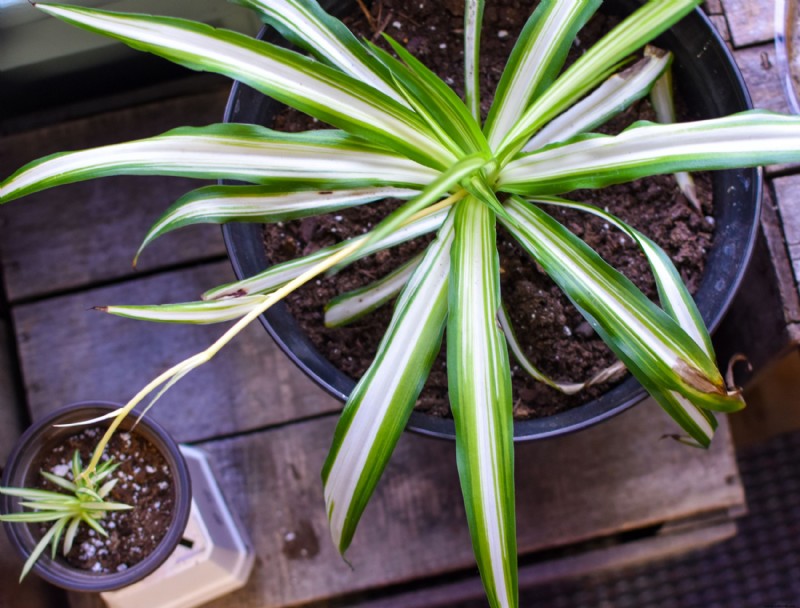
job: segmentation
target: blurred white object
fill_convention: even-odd
[[[254,552],[239,523],[228,508],[208,462],[208,456],[201,450],[185,446],[180,446],[191,475],[193,500],[190,518],[182,541],[163,565],[151,575],[139,582],[119,590],[100,594],[109,608],[140,608],[150,606],[162,608],[192,608],[240,588],[246,583],[254,564]]]
[[[775,37],[777,62],[790,108],[794,113],[800,113],[800,22],[800,10],[798,10],[798,0],[776,0],[775,11]]]

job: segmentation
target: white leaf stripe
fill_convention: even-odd
[[[202,299],[209,300],[227,297],[269,293],[280,287],[326,258],[355,242],[362,242],[368,238],[370,233],[366,234],[320,250],[306,256],[275,265],[252,277],[212,289],[203,294]],[[406,241],[439,229],[447,214],[448,210],[444,209],[430,215],[402,226],[384,238],[364,247],[353,260],[361,258],[381,250],[389,248]]]
[[[673,89],[671,69],[667,68],[654,84],[650,92],[650,100],[656,115],[657,122],[668,124],[677,122],[673,96]],[[698,211],[702,212],[701,206],[697,196],[695,184],[691,175],[686,172],[677,172],[674,176],[683,194]],[[654,51],[653,47],[647,46],[645,50],[645,56],[652,55]]]
[[[453,160],[450,154],[428,135],[427,129],[409,110],[373,88],[335,69],[282,48],[227,30],[219,30],[191,21],[44,4],[39,3],[37,7],[54,16],[89,30],[116,38],[137,49],[154,53],[191,68],[224,74],[249,85],[265,94],[328,123],[354,133],[363,134],[409,156],[441,168]]]
[[[347,74],[370,85],[400,103],[405,103],[401,96],[378,75],[368,63],[368,55],[355,37],[342,23],[325,12],[315,0],[233,0],[238,3],[258,10],[267,22],[278,28],[286,38],[312,51],[317,58],[337,67]]]
[[[464,61],[465,103],[471,114],[476,121],[480,121],[480,82],[478,69],[480,54],[480,40],[484,10],[485,0],[467,0],[465,6],[464,45]]]
[[[800,160],[800,118],[759,111],[752,111],[717,119],[677,124],[637,124],[616,136],[595,136],[552,146],[540,151],[521,156],[508,164],[501,172],[498,182],[501,189],[508,192],[526,194],[552,194],[582,188],[597,188],[646,176],[685,170],[707,170],[770,164]]]
[[[4,202],[49,187],[109,175],[161,175],[206,178],[225,178],[257,183],[284,182],[300,182],[325,187],[346,187],[378,185],[409,186],[425,185],[439,173],[407,159],[362,143],[358,139],[336,132],[317,134],[282,134],[260,127],[229,124],[204,127],[174,129],[156,137],[50,156],[25,166],[0,184],[0,201]]]
[[[380,345],[375,360],[353,391],[338,424],[331,449],[323,469],[324,493],[333,541],[342,553],[349,545],[359,518],[401,434],[439,348],[447,310],[447,288],[450,265],[449,252],[453,237],[453,220],[450,214],[399,298],[393,318]]]
[[[651,0],[621,22],[566,70],[546,91],[529,106],[508,133],[498,148],[498,157],[503,161],[513,156],[536,131],[586,94],[607,77],[633,52],[650,41],[700,4],[700,0]]]
[[[701,315],[673,263],[662,249],[650,239],[615,216],[600,209],[593,205],[549,197],[537,197],[529,200],[537,203],[577,209],[600,217],[623,232],[640,246],[647,259],[658,287],[662,306],[705,353],[712,361],[715,357],[712,344]]]
[[[544,384],[567,395],[577,394],[589,387],[615,379],[624,374],[626,370],[625,366],[619,361],[599,371],[586,381],[582,382],[567,382],[554,380],[534,366],[525,353],[515,334],[512,324],[504,305],[498,310],[498,321],[504,333],[509,348],[521,366],[531,377]]]
[[[201,324],[209,324],[233,320],[244,316],[256,307],[264,302],[264,296],[256,295],[226,299],[159,305],[118,305],[98,308],[102,311],[119,316],[137,320],[172,323]]]
[[[326,327],[340,327],[346,325],[385,304],[400,292],[419,264],[423,254],[419,254],[384,277],[362,288],[351,291],[332,298],[325,307],[324,322]]]
[[[182,197],[159,218],[149,230],[139,251],[157,238],[175,229],[198,223],[222,223],[238,221],[269,223],[274,221],[292,219],[314,214],[328,213],[386,198],[406,199],[418,195],[418,190],[403,188],[381,187],[339,190],[308,190],[293,192],[276,192],[271,188],[240,186],[210,186],[193,191]]]
[[[562,65],[577,31],[601,4],[600,0],[544,0],[530,17],[512,53],[497,89],[494,102],[487,118],[485,130],[491,149],[497,147],[528,105],[538,88],[554,76],[553,72]]]
[[[497,327],[495,318],[499,303],[499,270],[494,232],[494,214],[483,204],[470,195],[456,205],[456,238],[453,245],[448,326],[448,381],[452,411],[456,426],[457,461],[474,550],[490,604],[494,606],[516,606],[516,540],[514,511],[513,446],[513,426],[509,360],[502,334]]]
[[[627,69],[610,77],[599,87],[583,100],[575,104],[540,130],[523,148],[522,152],[531,152],[555,142],[563,142],[576,135],[590,130],[602,124],[635,101],[643,97],[669,64],[672,58],[671,54],[667,53],[658,57],[652,56],[646,57]]]
[[[548,271],[572,299],[584,292],[592,297],[581,298],[603,313],[591,315],[598,321],[602,320],[625,329],[630,348],[643,356],[651,357],[666,369],[676,369],[682,362],[691,361],[709,373],[719,374],[715,367],[693,341],[679,340],[682,332],[678,326],[625,279],[608,266],[605,274],[600,257],[592,254],[593,260],[582,258],[579,251],[571,249],[555,228],[558,224],[541,211],[512,198],[506,207],[517,225],[506,225],[523,246],[542,263],[548,263]],[[559,264],[551,268],[546,257]]]

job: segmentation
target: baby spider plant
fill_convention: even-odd
[[[329,305],[329,323],[343,323],[400,290],[391,322],[374,361],[348,398],[323,470],[324,494],[333,540],[341,552],[348,548],[360,517],[406,423],[446,331],[449,392],[456,430],[457,462],[475,555],[492,606],[517,606],[513,430],[509,349],[519,351],[501,305],[496,229],[501,224],[561,288],[629,370],[697,445],[708,446],[716,424],[713,413],[736,411],[745,405],[738,391],[728,387],[718,369],[705,324],[669,257],[649,238],[598,207],[565,198],[569,193],[666,173],[744,167],[800,160],[800,119],[760,111],[682,124],[638,123],[612,137],[591,132],[634,101],[646,96],[669,70],[670,54],[652,50],[636,61],[636,53],[698,5],[700,0],[649,0],[565,69],[566,54],[601,0],[543,0],[537,3],[510,55],[485,120],[480,116],[479,60],[483,0],[466,0],[464,35],[465,99],[388,36],[388,50],[358,39],[313,0],[237,0],[256,11],[301,52],[189,21],[50,4],[35,5],[50,15],[192,68],[227,75],[332,127],[314,132],[284,133],[248,124],[216,124],[199,128],[178,128],[150,138],[50,156],[25,166],[0,184],[2,203],[52,186],[114,174],[176,175],[247,183],[199,188],[177,201],[153,227],[143,244],[179,227],[200,222],[270,222],[325,213],[390,197],[403,201],[371,232],[269,269],[258,276],[207,291],[202,301],[174,305],[107,307],[109,313],[157,321],[197,323],[236,321],[213,345],[159,375],[119,410],[83,475],[90,475],[109,436],[138,402],[156,398],[191,370],[209,360],[245,326],[294,289],[322,273],[424,233],[436,233],[424,254],[363,294],[346,294]],[[558,205],[601,216],[639,244],[651,267],[659,289],[659,306],[544,210]],[[579,390],[583,383],[561,384],[530,368],[558,390]],[[668,117],[661,83],[655,94]],[[603,380],[620,369],[604,371]]]
[[[100,522],[111,511],[130,510],[131,506],[105,500],[119,479],[107,479],[120,466],[109,459],[103,462],[87,475],[83,475],[83,465],[76,449],[71,462],[72,480],[44,471],[39,472],[45,479],[65,492],[60,492],[27,488],[0,487],[0,493],[22,499],[19,505],[31,510],[27,512],[0,515],[0,521],[19,523],[54,522],[37,544],[24,565],[20,578],[23,579],[50,543],[51,555],[54,560],[57,549],[63,536],[62,555],[69,555],[80,525],[84,524],[103,536],[108,535]]]

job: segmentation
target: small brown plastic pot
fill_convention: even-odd
[[[32,567],[33,572],[50,583],[72,591],[99,592],[114,590],[137,582],[152,573],[169,557],[182,537],[188,520],[191,504],[191,482],[187,466],[177,444],[162,427],[148,418],[144,418],[133,428],[137,417],[135,413],[123,421],[118,432],[129,432],[141,436],[160,452],[171,472],[175,497],[172,519],[167,532],[158,547],[140,562],[121,572],[98,573],[75,568],[59,556],[52,560],[49,549],[43,552]],[[1,485],[5,487],[33,487],[40,473],[37,467],[41,455],[55,448],[61,440],[77,432],[76,427],[58,427],[53,425],[79,422],[99,417],[121,406],[106,402],[85,402],[64,406],[29,427],[14,446],[3,473]],[[24,559],[28,558],[40,539],[32,525],[27,524],[4,522],[5,529],[11,543]],[[0,512],[7,514],[23,511],[19,498],[0,494]],[[108,425],[102,421],[99,426]]]

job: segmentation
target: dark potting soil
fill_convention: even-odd
[[[170,523],[175,501],[175,493],[171,473],[162,455],[152,444],[135,432],[116,432],[104,453],[120,466],[107,478],[119,480],[105,500],[127,504],[135,508],[125,511],[111,511],[99,522],[109,535],[104,537],[82,523],[70,553],[63,557],[71,566],[100,574],[120,572],[140,562],[156,548],[166,533]],[[71,462],[75,449],[79,450],[83,463],[88,463],[95,445],[105,430],[98,427],[85,429],[67,438],[44,457],[36,470],[43,470],[72,480]],[[62,491],[40,476],[39,480],[41,489]],[[45,533],[48,527],[42,527],[41,533]],[[64,550],[59,545],[59,554]]]
[[[516,333],[531,363],[556,380],[573,382],[586,380],[616,361],[613,354],[553,282],[523,250],[500,230],[498,234],[502,293]],[[694,175],[703,211],[698,213],[679,191],[673,176],[659,176],[595,191],[575,191],[566,198],[595,204],[618,216],[653,239],[671,256],[692,293],[696,290],[704,269],[705,254],[712,243],[711,182],[707,173]],[[287,297],[287,305],[317,349],[339,369],[356,380],[369,367],[393,311],[389,304],[344,328],[324,328],[324,305],[335,295],[369,284],[423,249],[432,237],[426,237],[362,259],[333,277],[320,278]],[[356,34],[381,44],[380,31],[385,31],[399,41],[461,94],[463,90],[462,62],[463,0],[375,0],[369,21],[359,12],[344,20]],[[266,226],[264,236],[267,255],[273,262],[284,261],[370,230],[399,202],[383,201],[332,214]],[[546,209],[653,299],[657,296],[646,258],[630,239],[598,218],[565,209]],[[482,39],[482,108],[485,113],[518,33],[536,3],[511,0],[487,2]],[[532,379],[512,360],[515,418],[547,416],[584,403],[608,390],[609,383],[594,386],[570,397]],[[441,417],[448,415],[446,360],[443,347],[416,408]],[[617,21],[599,13],[586,25],[567,60],[571,61]],[[655,120],[649,101],[643,99],[599,130],[614,134],[637,120]],[[317,122],[289,109],[276,117],[275,129],[297,131],[321,126]],[[691,119],[677,98],[679,118]]]

